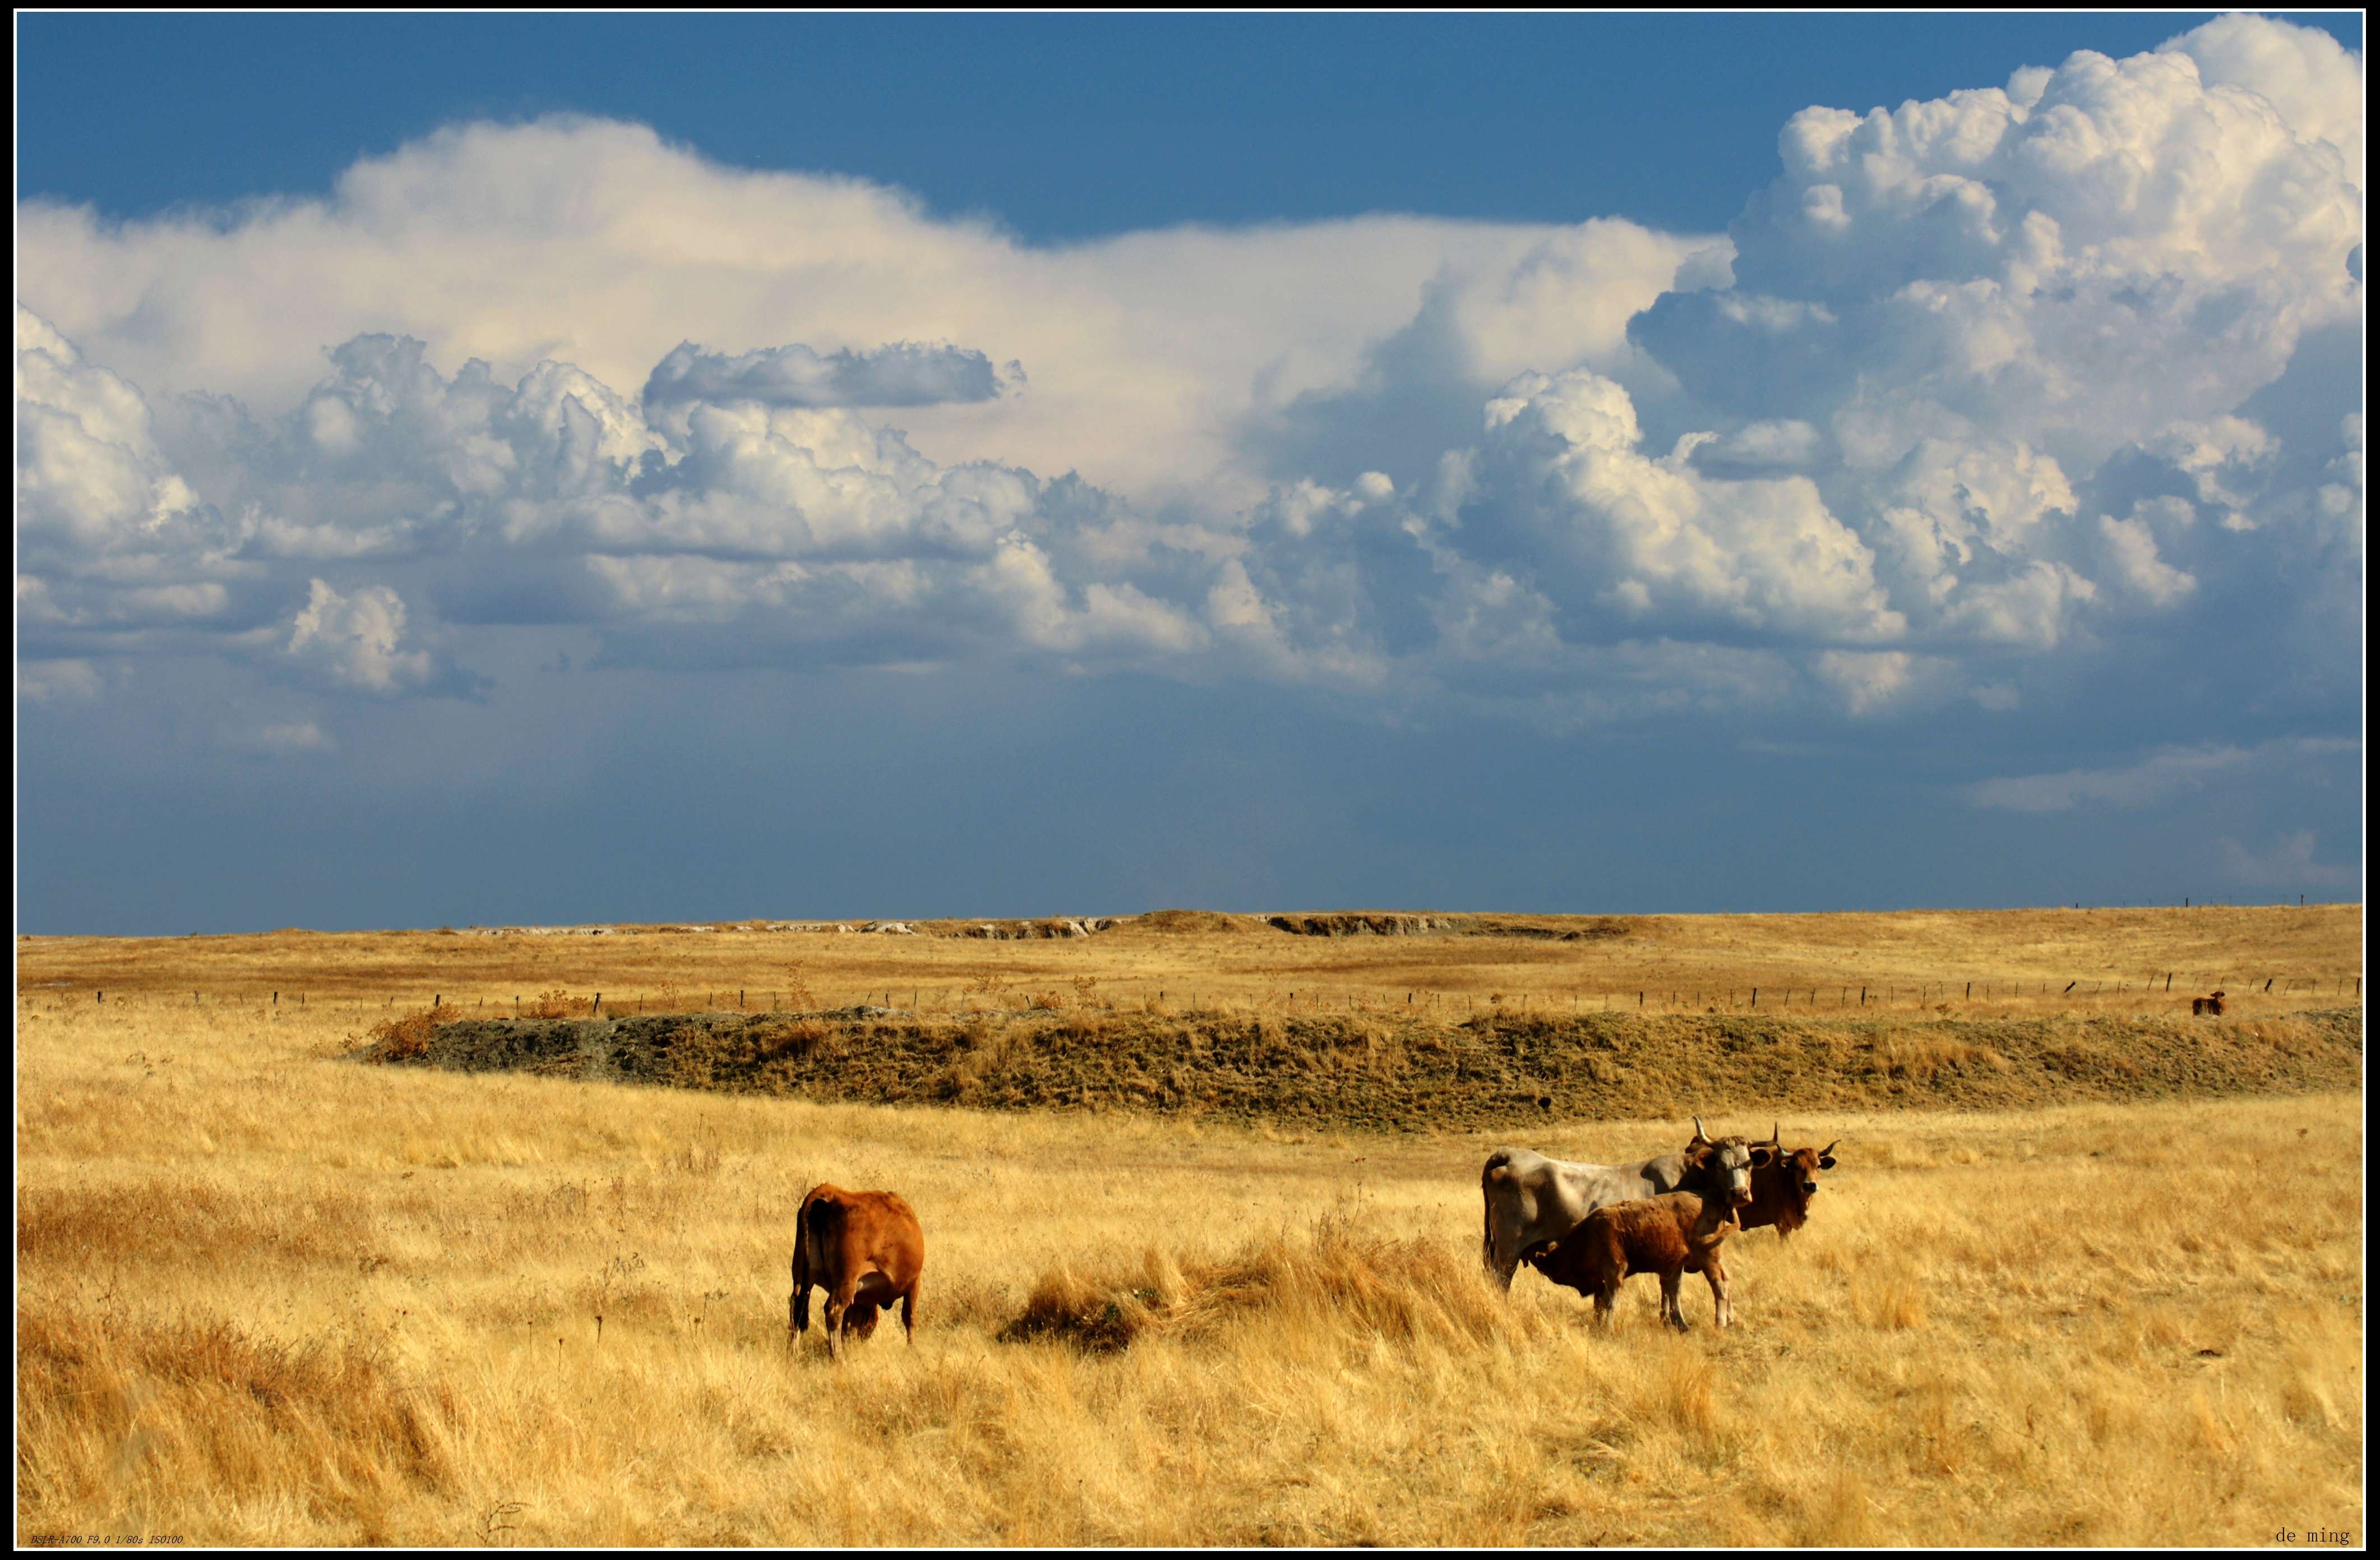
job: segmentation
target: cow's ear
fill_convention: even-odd
[[[1758,1169],[1766,1169],[1775,1163],[1777,1157],[1772,1149],[1765,1145],[1756,1145],[1750,1149],[1752,1167]]]
[[[1825,1170],[1831,1170],[1836,1165],[1836,1160],[1830,1155],[1822,1155],[1817,1162],[1818,1168]]]

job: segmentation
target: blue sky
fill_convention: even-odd
[[[2362,90],[2359,17],[1952,18],[20,18],[18,23],[18,910],[27,931],[114,932],[744,916],[1124,913],[1167,905],[1694,911],[2361,896]]]

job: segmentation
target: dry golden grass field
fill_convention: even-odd
[[[1055,942],[751,930],[545,937],[420,933],[18,942],[18,1542],[133,1533],[222,1543],[2263,1543],[2283,1530],[2363,1542],[2361,907],[2281,909],[1560,920],[1484,917],[1459,934],[1305,939],[1229,918],[1180,915]],[[1470,1037],[1674,989],[1670,1024],[1815,993],[1793,1033],[1977,1021],[2092,1027],[2165,1020],[2175,991],[2243,988],[2209,1055],[2352,1059],[2345,1083],[2244,1061],[2139,1099],[1948,1110],[1883,1089],[1787,1112],[1788,1143],[1843,1140],[1804,1232],[1731,1240],[1738,1327],[1720,1335],[1695,1285],[1682,1337],[1656,1326],[1652,1281],[1632,1280],[1610,1334],[1595,1333],[1585,1299],[1524,1271],[1508,1298],[1479,1275],[1479,1163],[1501,1140],[1603,1162],[1677,1148],[1686,1123],[1557,1111],[1491,1130],[1377,1130],[1257,1114],[887,1105],[345,1062],[374,1026],[440,1002],[464,1017],[591,999],[671,1011],[879,1004],[923,1016],[995,1009],[1015,1024],[1101,1016],[1356,1023],[1428,995]],[[783,1312],[793,1207],[815,1180],[902,1190],[929,1243],[917,1347],[892,1326],[830,1366],[815,1330],[787,1354]],[[2350,1042],[2297,1014],[2354,1005]],[[1730,1095],[1712,1129],[1767,1133]],[[1882,985],[1881,1018],[1827,997]]]

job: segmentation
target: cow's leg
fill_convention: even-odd
[[[852,1315],[864,1274],[849,1274],[843,1277],[829,1293],[826,1304],[826,1330],[832,1355],[844,1333],[859,1320]],[[866,1310],[866,1320],[872,1324],[875,1308],[871,1304]]]
[[[1616,1277],[1597,1283],[1593,1296],[1596,1323],[1599,1331],[1609,1331],[1612,1323],[1613,1312],[1621,1283]]]
[[[1683,1314],[1680,1293],[1682,1275],[1682,1269],[1663,1271],[1659,1275],[1662,1292],[1662,1320],[1681,1332],[1689,1330]]]
[[[1732,1325],[1732,1315],[1729,1280],[1722,1258],[1715,1249],[1703,1264],[1703,1272],[1712,1292],[1715,1309],[1716,1325],[1722,1330]]]
[[[902,1318],[906,1342],[914,1347],[914,1333],[916,1311],[922,1280],[913,1279],[909,1287],[901,1298]]]
[[[810,1286],[801,1248],[797,1245],[790,1268],[790,1288],[788,1303],[788,1350],[793,1347],[796,1334],[807,1330],[808,1320],[808,1293]]]
[[[846,1326],[850,1333],[864,1340],[871,1338],[880,1316],[879,1306],[865,1298],[855,1301],[846,1313]]]
[[[1514,1279],[1521,1259],[1518,1238],[1512,1230],[1494,1227],[1492,1224],[1483,1254],[1487,1269],[1502,1288],[1509,1290]]]
[[[1590,1271],[1597,1330],[1608,1331],[1612,1324],[1617,1298],[1629,1271],[1624,1253],[1617,1253],[1617,1260],[1599,1271],[1590,1256]]]

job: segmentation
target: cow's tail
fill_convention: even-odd
[[[797,1213],[795,1241],[791,1264],[792,1289],[789,1303],[789,1335],[808,1331],[809,1290],[813,1284],[821,1282],[825,1268],[820,1238],[836,1209],[814,1188],[805,1198]]]
[[[1481,1186],[1483,1197],[1483,1228],[1482,1264],[1492,1272],[1498,1270],[1494,1237],[1495,1187],[1512,1179],[1509,1166],[1510,1150],[1500,1149],[1491,1152],[1483,1168]]]

